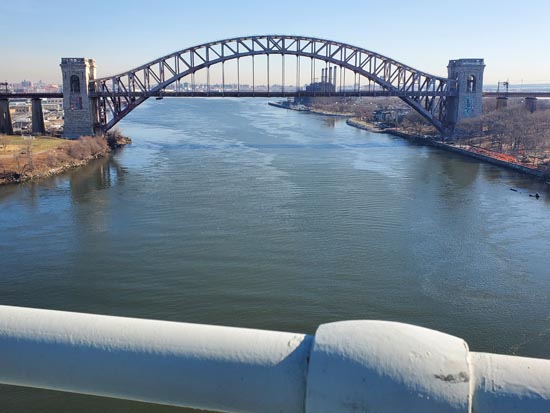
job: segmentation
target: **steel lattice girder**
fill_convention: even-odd
[[[124,73],[91,81],[90,96],[108,102],[97,106],[109,109],[112,117],[107,123],[100,125],[105,131],[109,129],[145,100],[175,82],[198,71],[230,60],[259,55],[292,55],[320,60],[351,71],[379,85],[393,95],[399,97],[426,118],[438,129],[442,131],[445,113],[446,97],[456,94],[450,79],[433,75],[418,70],[387,57],[365,49],[338,42],[310,37],[266,35],[228,39],[195,46],[167,55]],[[105,114],[100,122],[107,122]]]

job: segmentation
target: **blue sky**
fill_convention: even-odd
[[[513,83],[550,83],[550,0],[501,1],[493,0],[396,0],[389,2],[365,0],[359,1],[338,0],[310,2],[293,0],[262,1],[234,0],[230,1],[138,0],[95,0],[91,1],[61,0],[3,0],[0,4],[0,27],[4,36],[0,49],[0,81],[41,80],[54,82],[60,80],[59,62],[61,57],[91,57],[96,59],[99,77],[124,71],[171,52],[209,41],[250,34],[296,34],[319,37],[340,41],[375,51],[422,70],[445,76],[448,60],[466,57],[483,57],[486,62],[485,83],[508,79]]]

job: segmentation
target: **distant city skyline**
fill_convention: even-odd
[[[109,2],[98,0],[93,3],[58,0],[47,2],[36,0],[0,3],[0,15],[9,40],[0,46],[1,57],[0,80],[12,83],[27,80],[58,84],[61,80],[60,57],[87,57],[96,59],[99,78],[128,70],[172,52],[210,41],[255,34],[293,34],[317,37],[344,42],[378,52],[415,68],[444,77],[449,59],[476,57],[485,58],[485,84],[508,80],[514,84],[550,83],[550,31],[547,20],[550,15],[550,2],[543,0],[525,0],[519,8],[517,2],[489,0],[484,2],[468,0],[450,3],[428,0],[407,1],[397,0],[387,7],[372,1],[357,2],[344,0],[337,3],[322,0],[315,3],[296,3],[286,0],[263,5],[249,0],[230,2],[213,1],[190,4],[178,1],[160,0],[152,4],[143,0]],[[243,83],[251,81],[244,77]]]

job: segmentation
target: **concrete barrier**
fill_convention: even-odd
[[[400,323],[379,321],[347,321],[321,325],[314,336],[299,334],[96,315],[4,306],[0,306],[0,383],[96,395],[226,412],[289,413],[356,413],[360,412],[417,413],[550,412],[550,361],[471,352],[463,340],[440,332]]]

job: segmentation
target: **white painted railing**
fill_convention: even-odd
[[[226,412],[283,413],[357,413],[361,412],[416,413],[550,412],[550,360],[544,360],[471,352],[463,340],[440,332],[400,323],[377,321],[347,321],[321,325],[314,336],[298,334],[95,315],[4,306],[0,306],[0,383],[50,389]]]

